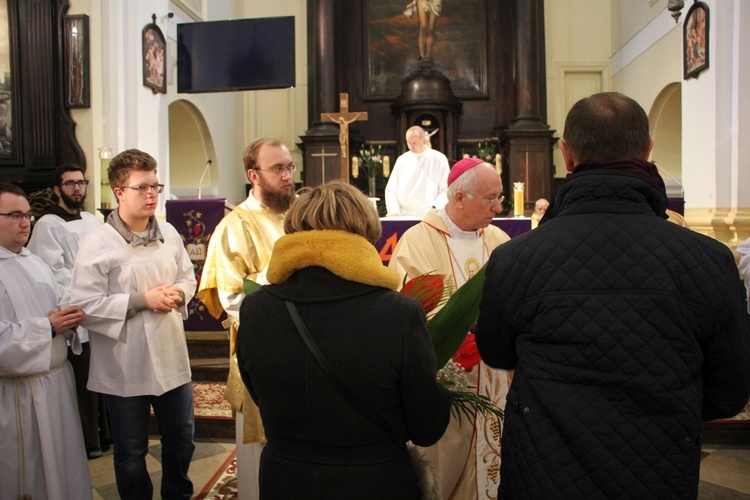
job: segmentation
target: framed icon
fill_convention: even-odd
[[[708,6],[703,2],[695,2],[689,9],[683,24],[683,49],[684,79],[697,78],[699,74],[709,68],[709,13]]]
[[[90,73],[89,50],[89,19],[86,14],[65,16],[64,65],[64,103],[67,108],[90,108]]]
[[[167,93],[167,65],[166,42],[165,38],[161,30],[155,23],[155,15],[154,22],[145,26],[142,32],[143,44],[143,85],[152,89],[153,93]]]

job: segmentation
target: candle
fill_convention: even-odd
[[[525,173],[527,181],[529,178],[529,154],[528,149],[525,154],[526,166],[525,164],[526,173]]]
[[[502,175],[502,157],[500,153],[497,153],[495,157],[495,163],[496,171],[498,175]]]
[[[102,208],[111,208],[112,202],[112,192],[108,180],[108,170],[110,159],[101,159],[102,182],[101,183],[101,204]]]
[[[515,217],[520,217],[524,215],[524,182],[514,182],[514,201],[513,205]]]
[[[101,175],[101,179],[100,183],[101,189],[101,207],[107,209],[112,207],[113,195],[109,182],[108,175],[108,171],[111,155],[111,150],[107,147],[98,148],[99,152]]]
[[[351,162],[352,170],[352,177],[354,178],[358,178],[359,172],[359,158],[355,156],[356,157],[353,157]]]
[[[389,156],[385,155],[383,159],[383,173],[384,177],[389,177],[390,173],[390,160]]]

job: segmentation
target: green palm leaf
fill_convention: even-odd
[[[243,279],[243,292],[246,296],[259,289],[261,286],[260,284],[254,281],[247,279]]]
[[[438,367],[444,366],[451,358],[462,344],[467,334],[478,318],[479,312],[479,304],[485,279],[485,265],[450,297],[444,306],[430,320],[427,325],[430,332],[438,362]]]

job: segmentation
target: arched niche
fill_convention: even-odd
[[[655,100],[649,113],[650,132],[654,142],[654,147],[651,154],[651,159],[659,168],[660,174],[666,179],[674,179],[681,184],[682,172],[682,100],[680,83],[673,83],[666,86],[659,94]]]
[[[192,103],[186,100],[176,100],[169,105],[169,123],[170,189],[172,194],[180,198],[186,198],[197,197],[200,184],[202,197],[214,197],[218,196],[219,172],[213,140],[204,117],[198,108]],[[213,161],[206,171],[206,165],[209,158]]]

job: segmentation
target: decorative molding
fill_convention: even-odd
[[[611,61],[611,70],[613,77],[652,46],[671,31],[679,26],[679,23],[675,23],[666,9],[644,26],[644,27],[613,54]]]
[[[186,14],[187,14],[196,21],[202,21],[206,19],[207,10],[207,6],[204,0],[172,0],[174,3],[184,10]]]

